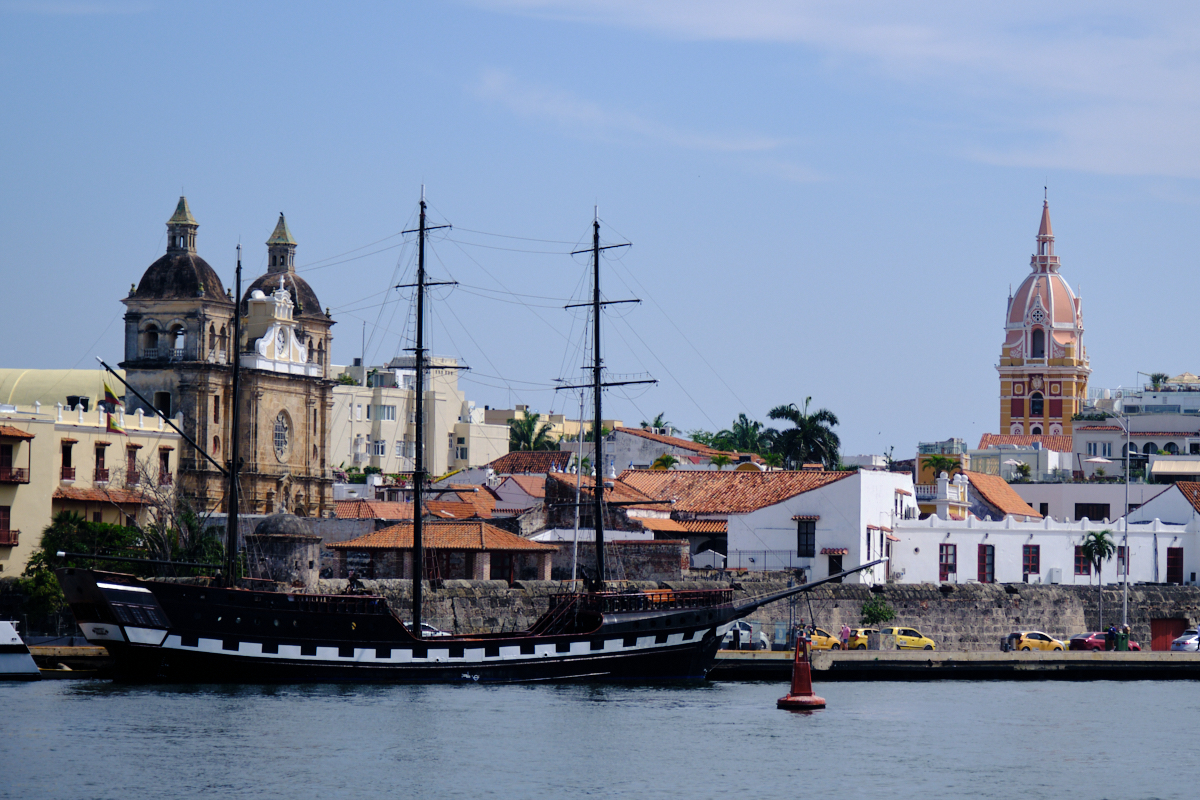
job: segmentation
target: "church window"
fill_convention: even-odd
[[[220,330],[220,350],[226,352],[228,351],[228,340],[227,331],[224,325]]]
[[[324,347],[323,342],[318,343],[317,358],[317,362],[319,365],[323,365]]]
[[[1031,416],[1042,416],[1044,412],[1044,401],[1043,396],[1040,392],[1036,392],[1031,396],[1030,405],[1030,412]]]
[[[1030,430],[1031,435],[1041,435],[1043,431],[1041,427],[1036,425],[1031,427],[1031,432]]]
[[[168,392],[154,392],[154,408],[164,416],[171,417],[171,394]]]
[[[215,326],[210,325],[209,336],[209,350],[211,351],[216,349],[216,344],[217,340]]]
[[[1033,330],[1031,341],[1031,358],[1045,358],[1045,333],[1041,328]]]
[[[276,419],[274,427],[274,449],[276,457],[280,462],[285,461],[288,455],[290,447],[290,423],[286,411],[280,411]]]
[[[221,399],[219,395],[213,395],[213,423],[220,423],[220,403]]]
[[[313,340],[309,337],[307,344],[307,358],[309,363],[313,362],[315,357],[314,346]]]
[[[159,345],[159,333],[157,327],[152,324],[145,330],[144,350],[143,357],[150,358],[156,358],[158,354],[157,349]]]
[[[220,440],[218,436],[214,436],[212,446],[212,452],[214,456],[220,456]]]

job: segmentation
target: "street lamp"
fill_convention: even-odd
[[[1129,476],[1131,464],[1131,440],[1129,418],[1125,415],[1113,414],[1121,422],[1126,436],[1126,441],[1124,457],[1125,501],[1125,513],[1123,517],[1124,524],[1123,537],[1125,558],[1124,563],[1123,590],[1123,626],[1128,625],[1128,580],[1131,559],[1128,541],[1129,513]]]

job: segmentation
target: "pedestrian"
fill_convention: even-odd
[[[848,648],[848,642],[850,634],[850,628],[844,622],[840,630],[840,637],[842,645],[842,649],[844,650]]]

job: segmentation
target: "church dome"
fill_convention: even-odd
[[[1054,252],[1054,237],[1051,226],[1048,204],[1044,203],[1042,217],[1037,240],[1037,250],[1031,259],[1031,271],[1010,298],[1006,318],[1006,343],[1013,357],[1058,358],[1065,354],[1067,345],[1074,345],[1078,356],[1083,327],[1080,301],[1060,273],[1060,259]]]
[[[259,536],[275,536],[308,537],[313,536],[312,532],[300,518],[290,513],[280,512],[271,515],[262,520],[255,528],[254,535]]]
[[[243,301],[249,299],[254,291],[260,291],[269,296],[279,288],[281,277],[283,281],[283,287],[289,294],[295,307],[295,316],[300,317],[325,317],[315,292],[305,280],[293,272],[268,272],[255,280],[244,293]]]
[[[196,253],[195,240],[198,224],[192,216],[185,197],[181,197],[174,215],[167,223],[168,231],[168,246],[166,254],[154,262],[144,273],[135,291],[135,296],[140,299],[188,299],[200,297],[220,301],[226,300],[225,290],[219,277],[214,269]]]

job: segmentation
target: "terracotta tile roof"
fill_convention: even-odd
[[[702,461],[706,461],[714,455],[720,454],[729,456],[736,463],[741,456],[748,455],[753,462],[762,463],[762,458],[756,454],[750,453],[741,453],[734,451],[723,451],[683,438],[654,433],[640,428],[618,427],[614,431],[640,437],[679,449],[688,450],[697,453],[697,457],[684,457],[695,463],[697,458]]]
[[[978,449],[987,449],[994,446],[1003,445],[1030,446],[1035,442],[1040,443],[1046,449],[1068,453],[1073,452],[1072,437],[1068,435],[1009,435],[984,433],[981,438]]]
[[[423,544],[425,548],[448,550],[551,552],[558,550],[555,546],[533,542],[481,521],[458,521],[452,522],[430,521],[423,526]],[[328,548],[339,550],[362,550],[411,549],[413,545],[413,522],[403,522],[349,541],[327,544]]]
[[[1177,481],[1174,485],[1179,489],[1185,499],[1198,511],[1200,511],[1200,482],[1186,481]]]
[[[774,472],[637,470],[626,470],[619,479],[654,499],[675,500],[673,510],[682,513],[745,513],[765,507],[856,474],[856,471],[839,472],[823,471],[778,471]]]
[[[451,519],[468,519],[479,516],[476,507],[473,503],[438,501],[430,501],[424,504],[426,511],[430,516]]]
[[[1090,425],[1076,424],[1074,428],[1075,431],[1081,431],[1085,430],[1090,431],[1124,431],[1124,429],[1119,426],[1113,425]]]
[[[1200,433],[1193,431],[1172,432],[1154,431],[1148,431],[1144,432],[1138,431],[1131,431],[1131,438],[1144,437],[1174,438],[1195,437],[1200,436]]]
[[[820,519],[820,515],[802,514],[800,515],[793,515],[791,519],[794,521],[817,521]]]
[[[411,519],[413,515],[413,503],[375,501],[364,499],[334,501],[335,517],[342,519],[365,519],[398,520]]]
[[[544,499],[545,495],[545,476],[537,475],[514,475],[506,478],[519,487],[527,494],[538,499]]]
[[[1042,515],[1027,504],[1002,477],[967,471],[965,473],[972,487],[986,502],[1000,511],[1003,515],[1027,516],[1033,518],[1041,519]]]
[[[620,479],[614,480],[606,479],[606,483],[612,483],[612,487],[605,485],[604,500],[608,502],[630,502],[639,504],[631,507],[635,509],[665,511],[670,512],[672,507],[669,503],[653,504],[645,503],[659,499],[646,494]],[[590,476],[581,476],[565,473],[551,473],[546,476],[547,483],[553,481],[564,486],[567,496],[573,496],[577,478],[579,479],[581,498],[593,498],[594,477]]]
[[[674,520],[662,518],[644,518],[638,517],[634,519],[642,525],[645,529],[660,532],[687,532],[687,529],[680,523]]]
[[[684,530],[693,534],[727,534],[727,522],[714,520],[683,520],[680,523]]]
[[[53,499],[78,502],[97,503],[115,503],[119,505],[151,505],[153,501],[143,494],[119,489],[67,487],[59,487],[53,491]]]
[[[572,454],[568,451],[515,451],[507,454],[486,465],[497,475],[530,474],[545,474],[549,472],[565,470]]]
[[[4,425],[0,425],[0,438],[15,438],[27,440],[35,438],[34,435],[12,426]]]
[[[432,497],[439,501],[448,502],[457,502],[471,505],[475,510],[474,516],[482,518],[490,518],[495,510],[498,499],[490,489],[484,486],[451,484],[448,488],[450,491],[441,490],[433,492]]]
[[[848,555],[849,552],[848,548],[822,548],[821,555]]]

